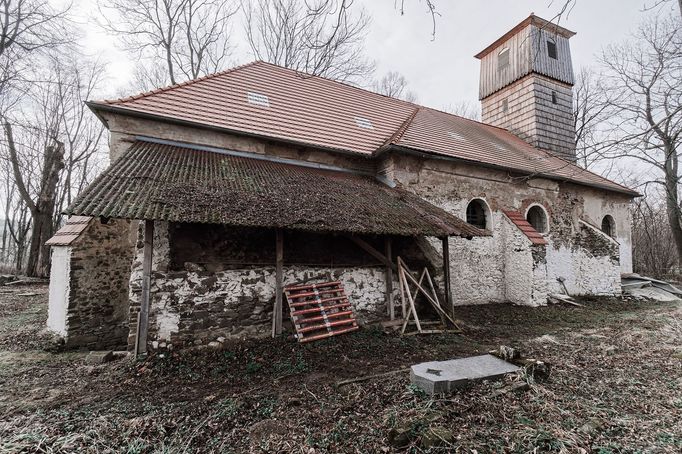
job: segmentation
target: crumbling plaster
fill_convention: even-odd
[[[569,183],[539,178],[530,179],[498,170],[438,159],[421,159],[405,155],[392,155],[379,165],[398,184],[458,216],[465,216],[466,206],[472,198],[482,198],[492,210],[491,237],[467,239],[451,238],[451,267],[453,298],[457,304],[506,301],[532,305],[545,304],[547,292],[564,291],[557,278],[565,279],[568,289],[578,294],[593,293],[620,293],[619,273],[631,269],[629,199],[625,196]],[[546,246],[532,246],[525,236],[519,238],[519,230],[502,214],[501,209],[513,209],[523,213],[534,204],[541,204],[549,216]],[[595,225],[600,225],[602,217],[608,213],[617,220],[617,235],[610,251],[606,252],[589,241],[582,241],[585,234],[580,221],[584,219]]]
[[[138,136],[174,141],[265,155],[269,155],[350,169],[363,172],[374,173],[375,169],[374,162],[369,156],[362,156],[352,153],[335,153],[314,149],[300,145],[279,143],[259,138],[236,135],[214,130],[197,128],[122,115],[114,113],[100,113],[105,119],[110,132],[110,160],[115,160],[127,150]]]
[[[168,240],[168,222],[156,222],[152,268],[149,341],[153,347],[163,347],[212,342],[220,337],[229,338],[249,337],[269,335],[276,287],[274,266],[263,266],[212,272],[197,270],[169,271],[170,247]],[[335,280],[341,281],[361,323],[377,320],[386,315],[385,296],[385,267],[324,268],[316,267],[284,266],[283,285],[312,281]],[[140,225],[137,256],[132,269],[130,285],[130,324],[129,349],[134,345],[137,316],[139,311],[141,292],[143,231]],[[397,299],[398,287],[397,280],[392,288]]]

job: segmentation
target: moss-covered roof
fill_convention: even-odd
[[[324,170],[212,150],[139,140],[92,183],[67,210],[66,214],[130,219],[223,224],[227,225],[366,234],[386,234],[408,236],[479,236],[488,234],[407,191],[387,186],[372,177],[334,170]]]

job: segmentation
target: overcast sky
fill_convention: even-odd
[[[372,17],[371,29],[367,41],[367,56],[377,64],[377,77],[391,70],[400,72],[408,79],[410,89],[416,93],[421,104],[439,108],[465,101],[477,103],[478,77],[479,67],[474,55],[533,12],[539,16],[550,19],[556,14],[564,0],[501,0],[469,1],[437,0],[437,7],[441,15],[438,19],[435,40],[431,36],[432,25],[430,15],[426,14],[424,0],[405,0],[406,12],[402,17],[394,5],[396,0],[356,0]],[[570,14],[561,20],[561,24],[578,33],[571,40],[574,68],[595,64],[597,56],[605,45],[625,39],[641,19],[645,0],[577,0]],[[130,78],[132,66],[129,56],[115,49],[114,39],[101,31],[94,21],[94,1],[85,0],[80,4],[87,34],[85,42],[88,52],[101,56],[109,61],[109,74],[111,83],[104,95],[131,94],[126,86]],[[241,24],[235,22],[233,34],[236,48],[231,60],[233,64],[241,64],[254,59],[243,41]]]

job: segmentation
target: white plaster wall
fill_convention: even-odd
[[[275,271],[273,267],[243,270],[231,270],[213,273],[217,280],[209,291],[198,293],[197,289],[208,277],[193,272],[184,277],[173,278],[173,272],[164,277],[157,274],[151,284],[152,300],[150,315],[151,324],[157,328],[150,333],[150,340],[171,342],[180,329],[180,324],[183,317],[192,317],[191,312],[197,310],[213,312],[219,304],[220,311],[238,314],[240,319],[231,329],[224,329],[208,320],[205,331],[215,333],[215,337],[266,335],[269,333],[270,315],[264,316],[271,311],[276,292]],[[293,267],[285,267],[283,274],[284,286],[312,280],[321,282],[330,279],[341,281],[360,323],[384,317],[385,313],[385,270],[381,268],[339,268],[316,269]],[[248,314],[244,314],[243,299],[251,301]],[[398,283],[394,282],[394,296],[397,302]]]
[[[534,276],[533,271],[533,259],[531,249],[532,243],[504,214],[501,218],[499,233],[504,243],[504,272],[505,296],[506,300],[512,303],[522,305],[538,305],[532,298],[533,294]]]
[[[595,226],[600,227],[603,217],[607,215],[611,215],[615,222],[615,226],[616,230],[615,239],[620,245],[620,267],[622,273],[632,273],[632,241],[631,226],[632,222],[631,205],[628,199],[601,196],[595,192],[586,194],[584,201],[584,212],[583,217],[586,221]]]
[[[69,302],[70,280],[71,248],[67,246],[52,246],[52,252],[51,271],[50,275],[48,313],[47,326],[50,331],[62,336],[67,336],[67,331],[66,320]]]
[[[608,255],[596,255],[584,248],[567,246],[562,244],[557,246],[550,241],[547,250],[547,282],[549,292],[564,293],[563,287],[557,278],[561,277],[565,279],[564,283],[569,293],[573,295],[617,295],[621,293],[621,281],[620,277],[621,269],[618,262],[614,260]],[[599,230],[584,223],[580,223],[580,228],[588,230],[588,233],[601,236],[605,241],[611,242],[613,247],[618,248],[618,243],[604,234]]]
[[[275,267],[254,267],[209,273],[205,272],[178,272],[168,271],[170,252],[168,240],[168,222],[156,222],[155,228],[151,286],[150,329],[149,339],[157,345],[173,343],[175,336],[183,330],[182,326],[198,322],[204,327],[196,332],[197,338],[238,337],[268,335],[270,331],[271,313],[276,291]],[[337,280],[341,282],[360,322],[364,323],[386,317],[386,287],[384,267],[314,268],[284,265],[283,274],[284,286],[304,282],[320,282],[328,280]],[[131,273],[131,304],[139,304],[139,291],[142,275],[142,249],[138,249],[138,255]],[[394,275],[394,299],[399,307],[399,289],[396,272]],[[141,245],[143,225],[139,229]],[[221,321],[228,322],[220,326]]]

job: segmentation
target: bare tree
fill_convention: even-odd
[[[49,255],[49,247],[44,244],[54,233],[53,219],[57,186],[61,171],[64,166],[64,157],[63,144],[55,139],[44,150],[43,163],[40,175],[37,195],[35,199],[30,192],[21,169],[18,153],[18,148],[15,141],[11,124],[7,120],[4,125],[10,162],[12,166],[14,183],[22,200],[28,207],[31,213],[32,221],[31,241],[26,272],[27,276],[43,276],[48,273]]]
[[[69,42],[69,33],[67,33],[65,20],[70,9],[70,3],[64,8],[59,10],[55,9],[45,0],[0,0],[0,56],[11,49],[21,50],[25,52],[29,52],[52,47]]]
[[[231,52],[230,39],[230,20],[237,11],[231,0],[100,0],[99,4],[102,25],[108,32],[120,38],[125,49],[135,54],[140,58],[137,79],[145,83],[158,83],[161,75],[164,75],[164,84],[175,84],[184,80],[193,79],[222,69]],[[161,65],[165,70],[159,71]]]
[[[404,100],[410,102],[417,102],[417,97],[415,93],[407,89],[408,82],[404,76],[398,72],[394,71],[389,71],[379,80],[373,82],[372,89],[376,92],[387,96]]]
[[[598,74],[591,68],[583,67],[578,72],[573,90],[573,115],[576,134],[575,139],[577,161],[583,168],[590,168],[595,163],[604,161],[604,135],[603,126],[608,114],[610,103],[608,99],[609,92],[602,86],[602,75]]]
[[[637,160],[643,166],[651,170],[645,183],[659,186],[664,192],[667,218],[677,252],[678,260],[682,259],[682,211],[680,207],[679,189],[680,183],[679,150],[682,139],[682,41],[682,19],[675,14],[670,16],[654,16],[643,23],[632,41],[612,46],[605,51],[602,59],[605,67],[604,80],[607,107],[604,124],[609,134],[604,139],[604,157],[611,159],[629,158]]]
[[[450,104],[444,108],[445,111],[461,117],[467,118],[473,120],[480,121],[481,115],[480,104],[469,101],[462,101],[452,104]]]
[[[675,274],[679,263],[675,249],[670,247],[674,240],[670,226],[667,221],[665,196],[650,195],[635,201],[633,207],[632,237],[633,259],[633,267],[636,272],[659,278],[666,278]]]
[[[30,57],[40,55],[48,50],[52,51],[61,46],[67,47],[73,40],[73,34],[69,29],[70,21],[68,16],[72,5],[67,3],[62,9],[53,8],[46,0],[0,0],[0,115],[4,115],[7,111],[16,105],[18,101],[18,96],[14,91],[22,91],[22,84],[30,83],[29,70],[39,59]]]
[[[369,17],[361,10],[353,14],[353,0],[316,0],[310,3],[293,0],[255,0],[243,4],[245,16],[245,32],[252,51],[256,58],[309,74],[321,76],[342,81],[356,81],[371,74],[374,66],[364,58],[364,41],[370,21]]]
[[[0,143],[0,157],[5,161],[5,226],[13,243],[17,266],[23,269],[25,244],[29,245],[25,272],[29,275],[45,275],[49,270],[49,249],[44,244],[53,234],[60,220],[60,213],[100,168],[103,160],[100,143],[104,133],[102,125],[87,111],[83,101],[91,96],[102,81],[103,67],[99,62],[89,63],[86,58],[74,56],[70,59],[61,58],[50,62],[50,66],[41,71],[39,79],[30,86],[22,103],[20,113],[3,118],[4,138]],[[5,257],[8,250],[5,236]],[[29,242],[26,235],[30,224]]]
[[[437,24],[436,19],[441,15],[436,9],[436,1],[432,0],[425,0],[424,4],[426,7],[426,12],[430,15],[432,23],[432,40],[435,40],[436,32],[436,26]],[[399,11],[401,15],[405,15],[405,0],[395,0],[395,6]]]

